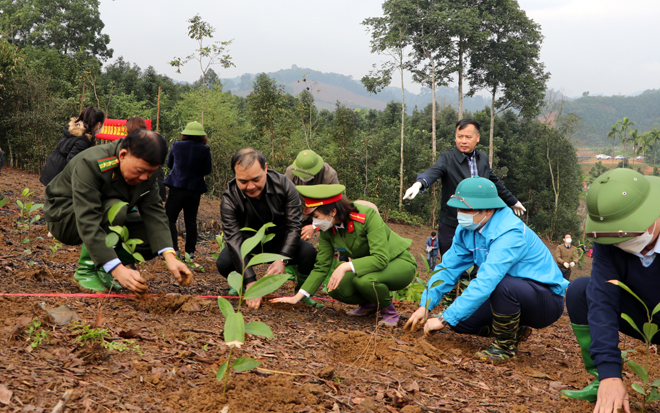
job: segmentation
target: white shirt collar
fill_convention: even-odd
[[[634,255],[639,257],[644,267],[648,267],[653,263],[655,259],[657,254],[660,253],[660,236],[656,242],[655,247],[649,251],[646,255],[638,254],[634,254]]]

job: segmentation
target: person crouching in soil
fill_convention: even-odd
[[[424,322],[425,312],[424,303],[430,298],[429,311],[439,304],[443,295],[453,289],[463,271],[475,264],[480,267],[479,276],[472,281],[463,293],[441,314],[426,321],[424,331],[427,336],[433,331],[449,327],[456,333],[495,337],[491,347],[476,353],[476,358],[491,361],[505,361],[516,357],[518,344],[531,334],[531,328],[544,328],[555,322],[563,314],[565,290],[569,283],[563,278],[550,252],[538,236],[515,215],[498,195],[496,185],[486,178],[474,177],[462,180],[447,205],[458,209],[459,226],[452,245],[443,258],[442,266],[447,268],[431,277],[427,285],[432,285],[440,279],[443,283],[423,293],[420,307],[413,314],[404,327],[413,331]]]
[[[383,221],[378,212],[367,206],[349,202],[343,198],[344,185],[325,185],[299,186],[295,188],[304,196],[306,209],[303,213],[313,215],[313,225],[321,231],[316,262],[313,270],[298,292],[294,296],[272,299],[271,302],[295,304],[304,298],[314,294],[323,282],[331,267],[335,251],[339,251],[352,260],[342,263],[334,270],[328,283],[328,292],[331,297],[348,304],[359,304],[358,308],[349,313],[350,316],[365,316],[374,314],[379,310],[382,317],[381,323],[387,326],[396,326],[399,320],[399,315],[392,303],[390,292],[402,289],[409,285],[413,279],[416,271],[416,261],[408,250],[413,241],[401,237],[392,231]]]
[[[167,143],[160,134],[144,129],[136,129],[126,137],[112,143],[91,148],[72,159],[63,170],[47,186],[44,213],[48,229],[58,241],[68,245],[77,245],[82,243],[80,260],[74,278],[82,288],[100,291],[118,287],[115,280],[122,286],[140,294],[147,292],[147,285],[139,272],[126,266],[135,262],[134,258],[121,247],[114,248],[106,246],[105,239],[109,229],[108,212],[115,203],[123,201],[128,203],[118,213],[112,225],[123,225],[128,228],[130,237],[143,240],[136,249],[146,260],[162,254],[169,270],[181,285],[189,284],[193,276],[185,264],[177,260],[174,252],[166,215],[158,192],[155,171],[165,160],[167,153]]]

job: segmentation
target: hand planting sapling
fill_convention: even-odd
[[[647,402],[660,400],[660,379],[650,382],[648,371],[649,367],[649,360],[651,352],[650,348],[653,338],[658,331],[658,325],[653,322],[653,316],[660,311],[660,303],[655,307],[651,313],[643,300],[621,281],[615,280],[610,280],[609,283],[616,285],[628,292],[642,304],[646,312],[648,322],[644,323],[642,329],[637,326],[630,316],[624,313],[620,316],[629,323],[643,338],[646,348],[646,359],[644,367],[632,360],[624,359],[633,372],[642,380],[643,384],[633,383],[631,387],[643,397],[641,409],[643,413]],[[631,403],[636,404],[634,401],[630,400]]]
[[[276,274],[262,277],[243,292],[243,284],[245,272],[248,267],[280,260],[288,260],[289,258],[278,254],[266,253],[261,253],[253,256],[244,268],[242,274],[234,271],[227,278],[229,285],[238,292],[239,298],[238,306],[235,312],[230,302],[222,297],[218,298],[218,305],[225,318],[224,331],[224,339],[230,350],[227,360],[219,368],[216,375],[218,381],[225,379],[223,396],[225,393],[231,368],[237,371],[248,371],[258,366],[262,363],[248,357],[239,357],[232,361],[233,352],[236,347],[240,348],[245,343],[245,333],[270,338],[274,337],[272,331],[264,322],[253,321],[246,324],[240,311],[243,301],[260,298],[275,291],[288,280],[288,274]],[[275,226],[271,223],[267,223],[258,230],[254,236],[244,241],[241,246],[241,256],[243,260],[261,243],[273,238],[265,234],[266,229]]]

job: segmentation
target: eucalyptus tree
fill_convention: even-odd
[[[177,73],[180,73],[180,68],[193,59],[198,62],[202,75],[202,99],[201,124],[204,125],[205,96],[206,84],[205,77],[212,64],[220,64],[224,69],[235,65],[232,63],[230,54],[224,54],[233,40],[225,41],[217,41],[205,46],[205,40],[212,39],[216,30],[211,24],[202,20],[198,13],[193,18],[189,19],[188,36],[197,42],[199,47],[193,51],[193,53],[184,58],[176,57],[168,63],[177,69]]]
[[[389,56],[390,60],[383,63],[380,68],[374,68],[369,75],[365,75],[361,80],[368,92],[376,94],[391,83],[393,72],[398,71],[400,76],[401,92],[402,97],[401,116],[399,186],[399,197],[398,208],[400,213],[402,209],[403,187],[405,111],[405,99],[404,76],[405,67],[404,52],[410,41],[407,31],[409,26],[406,15],[402,14],[395,1],[389,0],[382,5],[384,17],[368,18],[362,22],[371,33],[371,52],[376,54]]]
[[[614,155],[610,158],[612,159],[612,165],[613,163],[614,156],[616,145],[616,138],[621,136],[621,133],[619,129],[619,124],[617,121],[617,124],[613,125],[607,135],[607,139],[613,141],[613,148],[612,155]]]
[[[543,38],[539,25],[527,16],[515,0],[484,0],[481,5],[483,23],[481,29],[487,37],[482,47],[471,52],[469,61],[468,78],[471,89],[467,96],[472,96],[479,90],[487,90],[491,96],[490,118],[489,161],[492,165],[494,120],[498,114],[510,108],[518,109],[523,116],[533,116],[537,114],[542,103],[550,74],[545,71],[545,66],[540,60],[540,49]]]
[[[287,111],[285,107],[285,95],[284,86],[278,85],[276,80],[261,72],[255,79],[252,92],[247,97],[247,102],[248,116],[261,135],[269,135],[271,143],[271,163],[275,160],[275,149],[276,138],[283,130],[286,126]]]
[[[657,146],[660,141],[660,130],[654,128],[653,130],[641,135],[642,146],[641,150],[647,157],[652,150],[654,159],[653,164],[654,169],[656,165]]]

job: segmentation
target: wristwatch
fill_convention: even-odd
[[[443,326],[447,326],[448,324],[445,319],[443,313],[442,313],[435,316],[439,319]]]

